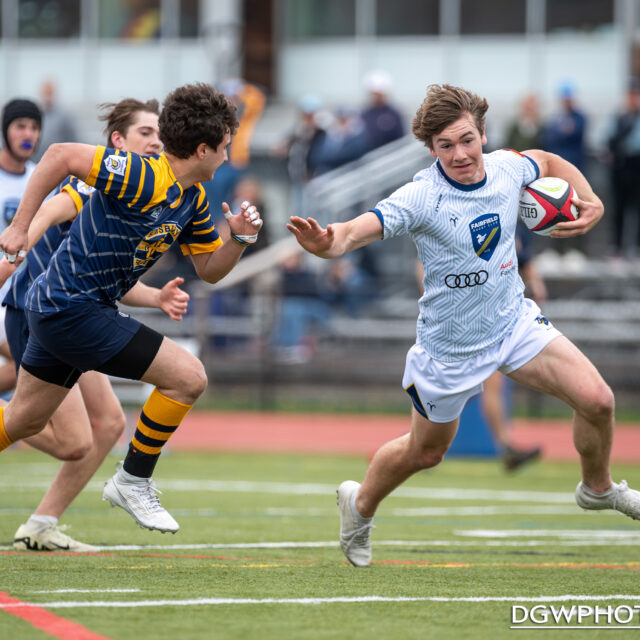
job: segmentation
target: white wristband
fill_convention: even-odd
[[[251,244],[255,243],[257,240],[258,236],[257,232],[256,234],[250,235],[245,235],[231,234],[233,238],[242,243]]]

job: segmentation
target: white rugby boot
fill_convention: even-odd
[[[127,482],[120,473],[116,472],[105,484],[102,499],[108,501],[112,507],[119,506],[129,513],[136,521],[141,528],[174,533],[179,530],[179,526],[175,519],[162,506],[157,495],[161,493],[152,478],[140,478],[140,482]]]
[[[373,518],[364,518],[355,511],[355,496],[361,485],[354,481],[344,481],[337,490],[337,500],[340,517],[340,545],[347,559],[356,567],[367,567],[371,561],[371,552],[370,531],[375,528],[372,522]]]
[[[601,494],[595,492],[582,482],[577,485],[575,496],[577,504],[582,508],[588,510],[595,510],[612,509],[624,514],[633,519],[640,520],[640,492],[629,488],[627,482],[623,480],[619,484],[613,483],[609,490]]]
[[[64,525],[49,524],[38,530],[33,529],[28,523],[20,526],[14,536],[13,546],[15,550],[28,551],[66,551],[80,553],[100,552],[100,547],[87,544],[75,540],[63,532],[67,527]]]

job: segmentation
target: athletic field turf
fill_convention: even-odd
[[[614,513],[584,513],[573,502],[573,490],[579,477],[576,463],[544,462],[507,477],[495,461],[446,460],[437,470],[417,474],[381,506],[373,535],[374,564],[366,569],[354,569],[344,558],[337,544],[338,521],[334,490],[343,479],[361,479],[366,467],[365,458],[321,455],[231,454],[171,452],[161,458],[156,475],[163,503],[182,525],[176,536],[140,530],[126,513],[101,501],[102,483],[112,474],[116,456],[109,459],[63,520],[79,540],[106,545],[103,553],[87,555],[17,553],[10,546],[15,529],[29,516],[58,466],[53,460],[25,448],[6,452],[0,458],[0,638],[10,640],[57,638],[68,640],[258,639],[487,638],[528,637],[533,631],[511,630],[513,610],[517,626],[537,626],[529,620],[518,622],[529,610],[574,612],[569,625],[579,629],[562,631],[562,638],[611,638],[609,626],[640,627],[640,523]],[[616,464],[613,476],[640,487],[640,468]],[[587,612],[597,606],[601,611],[597,626]],[[541,626],[558,626],[551,617]],[[620,632],[625,638],[639,631]],[[546,630],[544,637],[560,633]]]

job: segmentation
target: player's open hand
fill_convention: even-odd
[[[579,217],[576,221],[558,223],[555,229],[551,232],[550,237],[555,238],[566,238],[573,237],[585,234],[597,224],[604,214],[604,206],[600,199],[596,197],[592,200],[588,201],[582,200],[575,196],[572,201],[579,211]]]
[[[174,321],[181,321],[187,310],[188,302],[190,297],[188,293],[178,287],[184,283],[184,279],[180,277],[176,277],[165,284],[160,291],[159,298],[159,307],[164,312]]]
[[[244,201],[241,205],[239,214],[233,214],[226,202],[222,202],[222,208],[223,214],[229,225],[230,230],[233,236],[245,243],[252,244],[257,241],[259,231],[263,224],[260,213],[255,206],[250,204],[248,201]]]
[[[289,222],[286,226],[289,231],[294,234],[299,244],[307,251],[318,256],[325,257],[326,252],[330,249],[334,241],[334,231],[332,225],[328,224],[326,228],[322,228],[314,218],[309,217],[305,219],[297,216],[291,216]]]
[[[4,254],[9,263],[17,265],[24,259],[27,253],[27,230],[10,225],[0,235],[0,249]]]

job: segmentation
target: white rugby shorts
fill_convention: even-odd
[[[419,345],[415,345],[408,351],[402,385],[411,397],[416,410],[431,421],[441,423],[451,421],[460,416],[467,401],[483,390],[483,382],[497,370],[505,374],[515,371],[533,358],[551,341],[562,334],[549,322],[535,302],[525,298],[521,314],[512,331],[499,343],[475,357],[451,363],[446,363],[432,359]]]

